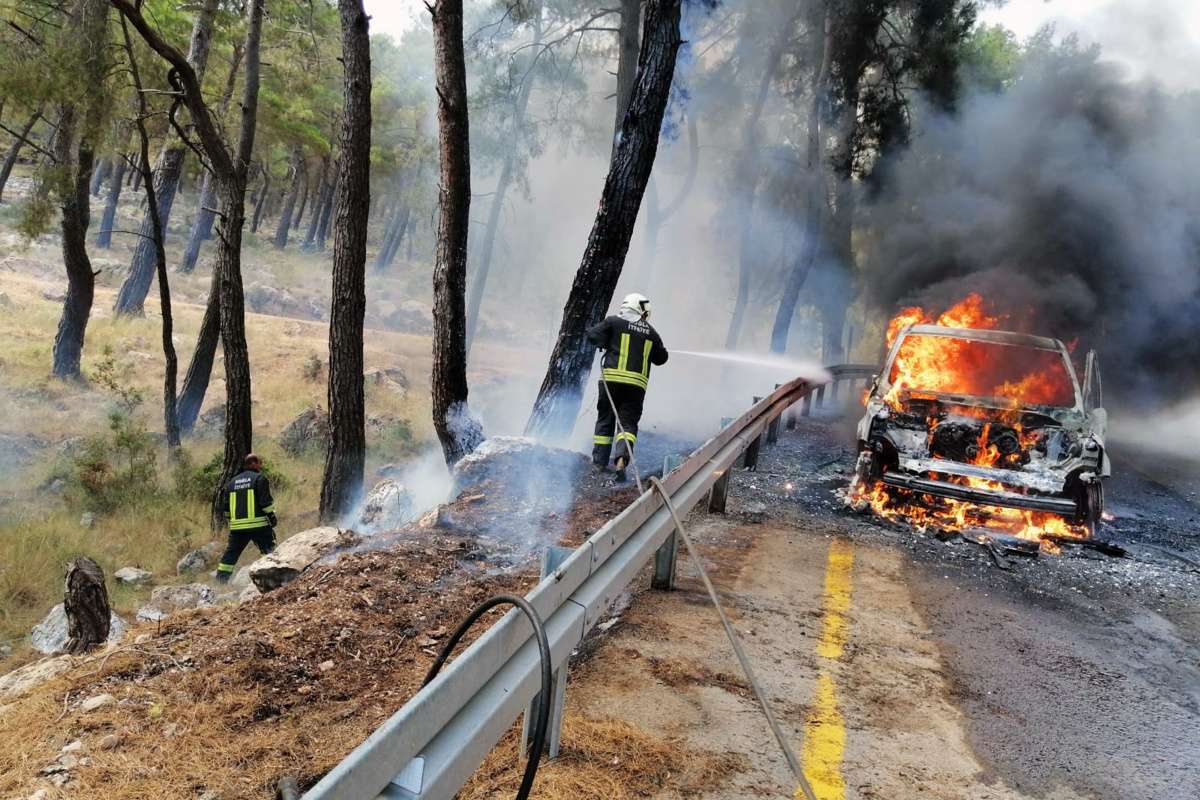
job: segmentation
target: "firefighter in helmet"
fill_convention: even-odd
[[[616,314],[608,317],[587,331],[588,341],[604,351],[598,403],[598,415],[593,442],[593,461],[598,469],[607,469],[615,444],[617,477],[621,481],[632,457],[652,365],[664,365],[668,359],[668,353],[659,334],[649,323],[650,302],[644,295],[633,293],[623,299]],[[619,418],[620,429],[615,425]]]
[[[275,549],[275,527],[278,523],[268,480],[262,473],[261,459],[252,452],[243,459],[243,470],[230,481],[226,488],[226,507],[225,514],[229,521],[230,531],[228,543],[217,569],[217,581],[226,584],[231,577],[237,562],[244,549],[252,541],[264,556]]]

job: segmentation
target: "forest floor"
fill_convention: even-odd
[[[60,598],[65,559],[82,552],[96,559],[107,574],[127,565],[152,570],[157,584],[196,580],[175,576],[175,562],[188,551],[222,537],[208,531],[206,503],[197,496],[196,471],[221,450],[220,413],[225,396],[220,351],[195,435],[185,440],[183,465],[169,463],[161,435],[163,362],[157,285],[152,286],[143,317],[115,317],[111,308],[132,256],[134,236],[117,235],[112,249],[91,251],[98,287],[83,356],[84,383],[66,382],[50,377],[51,351],[66,285],[56,231],[28,241],[16,231],[19,205],[0,205],[0,475],[0,670],[31,657],[23,639]],[[247,335],[252,369],[255,446],[276,475],[282,538],[315,525],[324,452],[320,446],[289,454],[276,441],[283,428],[305,409],[326,405],[327,314],[330,255],[275,250],[265,237],[248,235],[243,261],[247,298]],[[364,353],[366,370],[387,370],[400,381],[367,382],[368,480],[382,464],[418,461],[435,443],[429,413],[430,338],[425,328],[428,271],[399,262],[393,270],[369,275],[371,302]],[[129,417],[150,437],[154,478],[103,507],[79,489],[80,459],[94,442],[111,451],[115,437],[109,430],[110,415],[121,409],[121,392],[141,396]],[[195,274],[171,274],[180,383],[190,359],[209,286],[209,242]],[[472,388],[486,393],[530,366],[529,358],[505,345],[482,343],[471,370]],[[115,610],[128,619],[153,587],[116,587],[112,587]],[[190,217],[184,200],[173,219],[168,240],[168,262],[177,262]],[[137,230],[139,209],[133,202],[122,205],[117,229]],[[18,173],[5,193],[9,200],[28,191],[28,179]]]

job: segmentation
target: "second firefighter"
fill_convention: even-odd
[[[634,293],[624,298],[616,315],[610,316],[586,332],[589,342],[604,351],[598,402],[598,415],[593,442],[593,462],[599,469],[606,469],[615,451],[618,478],[622,479],[632,457],[652,365],[664,365],[668,359],[668,353],[660,336],[649,323],[650,303],[645,296]]]

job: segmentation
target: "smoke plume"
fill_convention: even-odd
[[[864,284],[866,296],[884,309],[910,303],[943,306],[974,290],[982,293],[1019,328],[1081,342],[1078,350],[1098,349],[1107,379],[1105,389],[1126,402],[1160,402],[1184,396],[1200,386],[1200,183],[1199,95],[1171,95],[1154,83],[1132,80],[1120,66],[1100,60],[1096,52],[1069,47],[1046,49],[1005,94],[969,93],[953,117],[920,108],[920,129],[909,149],[886,167],[884,187],[869,209],[872,240]]]

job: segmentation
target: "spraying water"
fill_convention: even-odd
[[[723,351],[701,351],[675,350],[671,354],[696,358],[715,360],[748,367],[757,367],[785,373],[790,377],[802,377],[811,382],[825,382],[831,379],[830,374],[818,363],[812,360],[794,359],[776,355],[752,354]]]

